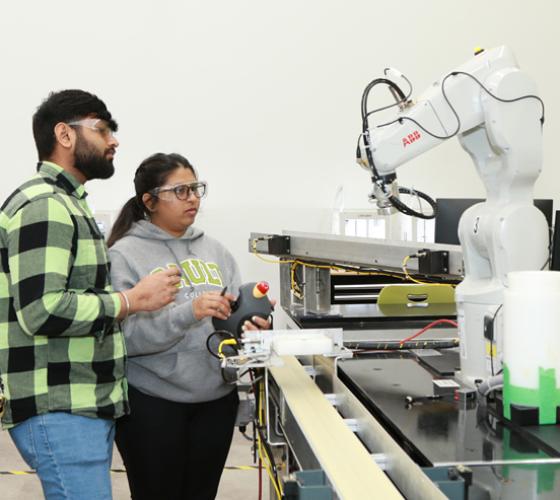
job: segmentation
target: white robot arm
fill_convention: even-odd
[[[359,147],[358,162],[371,171],[374,188],[373,194],[380,208],[394,207],[402,212],[427,218],[435,216],[435,205],[429,197],[422,194],[434,207],[433,215],[419,214],[399,201],[395,171],[397,167],[455,136],[473,160],[487,192],[487,201],[467,209],[460,222],[459,233],[465,264],[465,278],[456,290],[459,330],[461,341],[461,377],[470,384],[487,378],[499,369],[495,346],[500,350],[500,337],[485,338],[484,330],[500,331],[494,325],[495,314],[503,301],[503,291],[509,271],[542,269],[547,264],[549,236],[545,218],[533,204],[533,188],[542,165],[542,125],[544,121],[544,106],[533,81],[519,69],[513,53],[503,46],[476,54],[474,58],[438,80],[412,105],[394,82],[381,82],[397,89],[400,111],[395,120],[370,128],[368,112],[364,103],[373,85],[369,85],[362,100],[363,146]]]

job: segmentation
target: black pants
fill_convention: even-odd
[[[117,421],[116,442],[126,467],[132,498],[136,500],[172,500],[176,499],[203,500],[215,498],[223,469],[231,443],[239,400],[236,390],[221,399],[203,403],[179,403],[149,396],[129,386],[131,414]]]

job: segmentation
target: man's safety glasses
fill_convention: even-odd
[[[83,118],[85,119],[76,120],[68,123],[69,126],[80,126],[94,130],[100,133],[105,139],[109,139],[114,137],[115,133],[102,119],[96,118]]]
[[[173,186],[162,186],[148,192],[159,199],[170,201],[173,200],[172,192],[178,200],[187,200],[190,196],[192,192],[197,199],[203,198],[207,192],[207,183],[202,181],[185,184],[180,184]]]

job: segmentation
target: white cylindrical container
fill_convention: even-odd
[[[503,349],[504,384],[504,417],[515,420],[515,409],[538,408],[538,424],[556,424],[556,409],[560,404],[560,272],[548,271],[517,271],[508,273],[508,286],[504,292],[504,326]]]

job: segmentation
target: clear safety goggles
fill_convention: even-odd
[[[68,123],[69,126],[79,126],[87,128],[94,130],[98,132],[106,139],[110,139],[115,137],[115,133],[108,125],[104,120],[97,118],[83,118],[85,119],[76,120]]]
[[[158,198],[163,200],[172,201],[173,199],[173,193],[177,200],[186,200],[190,197],[191,193],[197,198],[200,199],[204,197],[207,193],[207,184],[204,180],[191,183],[179,184],[172,186],[162,186],[152,190],[149,193]]]

